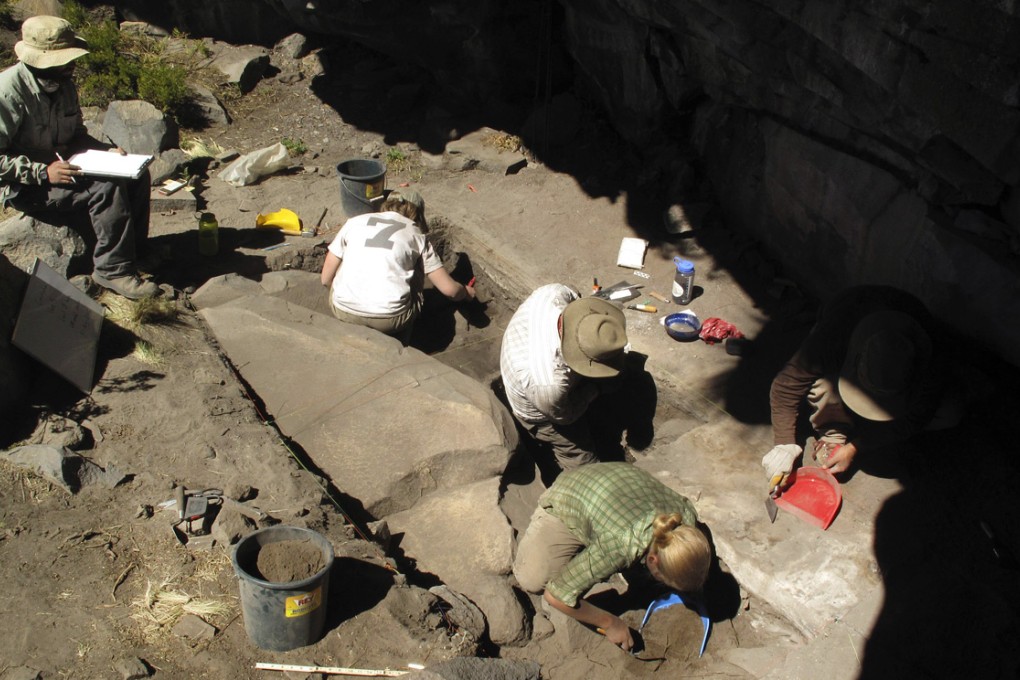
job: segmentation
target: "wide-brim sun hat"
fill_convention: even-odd
[[[928,369],[932,355],[932,340],[914,317],[901,312],[888,310],[873,313],[863,318],[852,332],[838,384],[838,391],[844,403],[851,411],[868,420],[884,422],[894,420],[906,414],[917,397],[915,390]]]
[[[624,349],[628,343],[624,314],[618,307],[600,298],[586,297],[571,302],[563,309],[561,349],[564,361],[571,370],[585,377],[598,378],[611,378],[619,374],[624,360]]]
[[[15,44],[14,50],[20,61],[35,68],[46,69],[65,65],[76,59],[89,53],[86,41],[75,34],[70,24],[62,18],[44,15],[27,18],[22,24],[22,39]]]

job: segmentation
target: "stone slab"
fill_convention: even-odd
[[[281,431],[298,443],[344,492],[361,501],[367,512],[378,518],[409,508],[432,491],[494,477],[503,471],[518,439],[511,417],[489,389],[424,354],[368,328],[347,324],[277,298],[261,296],[238,298],[200,312],[246,382],[259,394]]]
[[[164,195],[158,191],[159,187],[155,187],[151,189],[150,198],[150,208],[152,212],[163,213],[174,211],[184,213],[190,218],[197,210],[197,200],[193,191],[189,191],[182,189],[169,195]]]

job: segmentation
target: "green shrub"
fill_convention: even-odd
[[[182,106],[190,97],[186,81],[186,75],[182,69],[170,64],[146,60],[139,71],[137,85],[139,98],[145,100],[164,112],[174,112]]]
[[[300,139],[284,138],[280,141],[288,151],[288,155],[292,157],[304,154],[307,150],[307,145]]]
[[[152,47],[143,40],[130,39],[122,34],[116,24],[110,21],[95,24],[85,23],[79,31],[89,44],[90,53],[79,60],[76,75],[82,105],[104,107],[114,100],[141,99],[176,117],[177,110],[189,99],[185,70],[159,60]]]
[[[98,24],[85,24],[79,31],[88,43],[90,52],[77,61],[76,78],[82,105],[104,107],[114,100],[137,98],[140,66],[135,58],[120,53],[121,36],[118,27],[112,22],[105,22]]]
[[[14,29],[17,27],[13,17],[12,6],[11,0],[0,0],[0,25],[5,28]]]
[[[80,29],[89,22],[88,10],[75,0],[65,0],[61,14],[64,19],[69,22],[76,31]]]

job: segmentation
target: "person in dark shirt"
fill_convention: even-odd
[[[23,21],[22,39],[14,46],[19,62],[0,73],[0,202],[43,222],[59,224],[71,216],[87,219],[95,234],[92,278],[97,284],[132,300],[159,295],[161,290],[154,282],[140,278],[137,263],[144,258],[148,246],[150,177],[147,170],[136,180],[90,177],[66,160],[78,151],[108,147],[90,136],[85,126],[73,75],[76,60],[88,53],[87,46],[66,20],[52,16],[34,16]],[[112,148],[111,153],[125,153],[120,148]]]
[[[817,321],[805,341],[772,382],[770,397],[774,446],[762,459],[771,488],[784,485],[803,449],[796,443],[796,421],[804,403],[812,410],[809,419],[818,439],[811,453],[822,466],[835,474],[849,469],[858,452],[903,441],[919,431],[953,426],[959,421],[963,410],[946,392],[944,382],[947,364],[946,352],[939,342],[935,322],[925,306],[913,295],[891,287],[871,285],[847,288],[822,307]]]

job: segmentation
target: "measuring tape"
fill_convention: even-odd
[[[368,677],[398,677],[406,674],[410,671],[383,669],[379,670],[305,665],[282,664],[257,662],[254,668],[262,670],[287,671],[345,675]],[[417,669],[424,668],[418,664],[409,664],[409,667]]]

